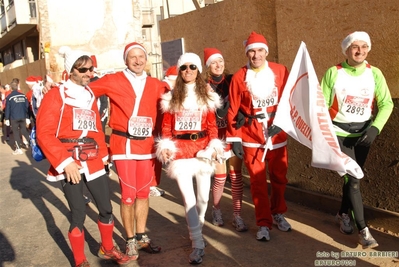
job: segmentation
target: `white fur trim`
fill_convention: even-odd
[[[245,49],[245,53],[249,52],[247,51],[252,49],[255,48],[263,48],[267,51],[265,52],[268,52],[268,46],[264,43],[254,43],[247,45]]]
[[[369,52],[371,49],[371,42],[370,37],[366,32],[362,31],[355,31],[347,36],[341,43],[342,52],[346,57],[346,52],[348,48],[353,42],[358,41],[362,41],[366,42],[369,47],[368,50]]]
[[[266,65],[261,71],[257,72],[254,71],[250,69],[247,70],[245,81],[248,89],[251,94],[256,98],[261,99],[266,99],[272,91],[272,89],[276,87],[275,82],[275,75],[271,69],[269,67],[267,63]]]
[[[158,138],[154,141],[156,141],[156,156],[160,162],[165,163],[167,163],[166,162],[162,156],[162,151],[166,149],[170,150],[173,154],[171,158],[168,160],[173,160],[174,157],[176,152],[177,152],[177,148],[175,142],[170,139],[166,138],[164,139]]]
[[[197,100],[197,97],[194,91],[188,89],[188,93],[186,98],[183,104],[183,107],[189,109],[198,109],[205,113],[210,111],[215,112],[216,109],[222,107],[222,104],[223,106],[222,100],[219,95],[215,92],[210,92],[208,93],[210,98],[207,101],[207,105],[200,105]],[[177,110],[171,110],[170,106],[170,102],[172,98],[173,90],[162,95],[160,103],[162,113],[168,112],[173,113],[177,112]]]
[[[178,70],[180,67],[181,66],[187,63],[191,63],[196,65],[200,73],[202,73],[202,65],[200,57],[197,54],[188,52],[189,53],[182,54],[178,60],[177,65]]]
[[[214,149],[217,153],[218,155],[222,155],[224,154],[225,144],[222,140],[218,139],[213,139],[209,142],[208,146],[209,148]]]
[[[206,64],[206,66],[209,67],[212,62],[218,58],[222,58],[223,60],[223,56],[219,53],[217,53],[212,55],[207,59]]]
[[[166,172],[169,177],[173,179],[177,179],[182,176],[186,177],[190,177],[198,175],[211,175],[214,171],[214,166],[208,163],[208,161],[195,158],[191,158],[187,159],[182,159],[171,161],[166,168]]]

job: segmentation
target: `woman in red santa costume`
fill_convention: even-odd
[[[204,48],[204,60],[206,67],[206,80],[214,91],[219,94],[223,101],[223,106],[216,110],[217,123],[220,139],[225,140],[227,127],[227,112],[230,104],[228,100],[230,82],[231,82],[232,75],[227,73],[225,66],[225,62],[221,52],[215,48]],[[228,159],[229,167],[229,174],[231,182],[231,190],[233,206],[233,217],[232,224],[238,232],[243,232],[248,230],[248,229],[241,216],[243,189],[243,183],[241,170],[242,168],[242,160],[233,154],[230,146],[226,146],[225,158]],[[212,223],[217,226],[224,226],[220,204],[227,176],[227,170],[225,162],[221,163],[216,163],[216,167],[212,189],[213,202],[212,213]]]
[[[85,257],[84,248],[85,240],[83,226],[86,214],[86,206],[83,194],[83,185],[85,184],[95,200],[99,213],[98,226],[101,236],[101,243],[98,256],[104,259],[111,259],[120,264],[125,264],[129,262],[130,258],[113,245],[113,235],[114,223],[107,176],[103,166],[108,160],[108,153],[104,134],[101,129],[101,123],[95,96],[88,86],[93,70],[92,61],[89,54],[81,51],[73,51],[68,47],[61,47],[60,52],[65,58],[65,69],[69,74],[69,79],[62,85],[49,91],[48,96],[44,98],[37,115],[37,142],[51,165],[47,177],[48,181],[60,181],[71,211],[72,218],[68,234],[76,266],[86,267],[90,265]]]
[[[212,91],[201,76],[202,66],[200,58],[195,53],[185,53],[179,59],[177,65],[179,71],[174,90],[164,95],[160,105],[163,111],[162,136],[157,145],[157,156],[159,160],[167,164],[166,170],[169,177],[176,180],[183,197],[187,223],[193,250],[189,257],[189,263],[198,264],[202,262],[205,244],[202,235],[202,228],[209,198],[210,182],[210,177],[214,170],[213,161],[223,155],[224,147],[223,142],[218,139],[218,130],[216,124],[215,110],[221,106],[221,101],[217,93]],[[196,180],[197,190],[197,199],[193,186],[193,176]]]

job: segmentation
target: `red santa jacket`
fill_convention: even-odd
[[[235,118],[239,110],[248,115],[254,116],[263,109],[258,106],[255,106],[254,95],[255,88],[250,90],[247,74],[249,73],[255,77],[261,75],[265,75],[267,69],[269,77],[263,77],[265,82],[271,83],[271,88],[265,89],[264,98],[259,100],[273,101],[273,105],[267,106],[266,110],[268,118],[267,123],[267,127],[273,123],[274,115],[277,109],[277,104],[280,99],[286,82],[288,77],[288,71],[286,67],[280,64],[271,62],[267,62],[264,71],[256,73],[245,66],[238,70],[233,76],[230,85],[230,91],[229,96],[230,106],[227,117],[228,123],[226,138],[226,142],[242,142],[243,146],[252,147],[259,147],[265,145],[265,135],[264,131],[265,125],[254,118],[251,124],[247,123],[238,130],[235,126]],[[272,138],[272,149],[278,148],[286,145],[287,141],[286,133],[282,131]],[[262,94],[261,90],[264,83],[263,81],[254,86]],[[272,76],[270,80],[270,73],[274,78],[274,83]]]
[[[47,180],[54,181],[65,179],[64,172],[64,168],[69,164],[74,161],[83,168],[79,171],[85,175],[88,182],[105,174],[103,161],[108,160],[108,150],[105,141],[105,137],[102,131],[100,117],[98,113],[98,109],[93,92],[88,87],[84,87],[74,84],[69,80],[64,85],[52,88],[44,99],[37,115],[36,128],[37,126],[37,140],[40,147],[46,156],[51,165],[47,176]],[[68,150],[78,143],[62,143],[59,139],[79,139],[85,137],[95,139],[99,147],[98,158],[85,161],[75,160],[72,157],[72,153]],[[96,131],[80,130],[73,130],[73,108],[80,108],[93,111],[95,115]],[[86,100],[84,103],[82,99]]]
[[[126,75],[130,75],[124,71],[113,74],[109,74],[91,83],[90,86],[96,96],[107,95],[110,100],[110,116],[109,125],[112,129],[120,132],[127,133],[129,119],[133,116],[142,116],[151,118],[153,124],[151,136],[141,140],[128,139],[125,137],[113,133],[110,138],[110,153],[113,160],[130,159],[136,159],[141,160],[155,158],[154,137],[159,136],[158,129],[156,126],[160,124],[161,116],[159,109],[160,96],[169,90],[168,85],[154,78],[148,76],[146,77],[144,90],[140,102],[138,103],[135,91],[131,83]],[[139,105],[136,114],[133,114],[136,105]]]

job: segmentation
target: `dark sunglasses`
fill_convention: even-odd
[[[189,66],[190,70],[196,70],[197,68],[198,67],[194,64],[189,64],[191,65],[181,65],[180,67],[180,71],[185,71]]]
[[[94,68],[94,66],[89,67],[91,68],[84,68],[86,67],[78,68],[75,67],[76,71],[77,69],[79,73],[85,73],[89,70],[91,72],[93,72]]]

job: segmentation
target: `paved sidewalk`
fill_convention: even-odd
[[[293,227],[292,232],[282,232],[275,228],[271,231],[271,240],[267,242],[260,242],[255,239],[257,228],[255,224],[254,211],[248,186],[244,188],[243,217],[250,230],[239,234],[231,225],[232,212],[230,185],[227,182],[222,201],[222,207],[225,227],[216,227],[210,223],[211,213],[209,208],[206,216],[207,222],[204,227],[204,236],[208,243],[201,266],[207,267],[242,266],[246,267],[269,266],[313,266],[317,263],[326,263],[318,266],[342,266],[346,263],[358,266],[399,266],[399,238],[371,229],[372,234],[380,244],[378,248],[363,250],[357,243],[357,235],[342,235],[335,224],[333,215],[320,212],[288,201],[286,217]],[[59,183],[46,182],[45,176],[48,166],[48,161],[36,162],[30,157],[30,151],[24,151],[23,155],[13,156],[11,146],[5,142],[4,136],[1,136],[0,149],[0,186],[1,190],[0,205],[1,212],[0,223],[0,266],[72,266],[73,262],[67,234],[69,226],[69,210]],[[181,195],[175,182],[163,176],[160,187],[166,191],[165,197],[151,197],[147,233],[154,242],[162,247],[162,253],[153,255],[141,252],[138,261],[124,266],[156,267],[161,266],[188,266],[188,256],[191,251]],[[101,260],[97,256],[100,238],[96,223],[97,215],[95,205],[91,203],[87,206],[86,233],[86,254],[91,266],[117,266],[113,262]],[[116,174],[112,171],[110,185],[115,217],[115,241],[124,250],[124,232],[121,223],[119,208],[119,186]],[[315,261],[332,259],[344,260],[330,263]]]

